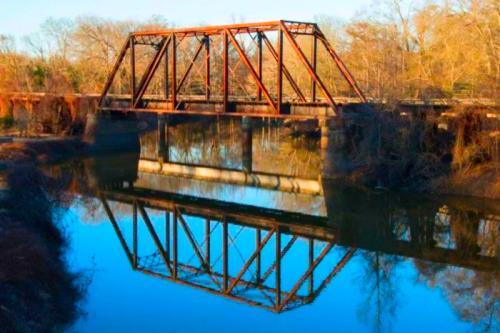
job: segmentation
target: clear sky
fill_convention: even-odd
[[[189,26],[202,24],[221,24],[242,21],[256,21],[282,19],[311,21],[316,15],[328,15],[348,19],[360,12],[366,12],[373,0],[255,0],[248,1],[230,0],[98,0],[0,0],[1,7],[0,14],[0,34],[13,35],[19,37],[36,31],[40,24],[50,17],[58,18],[63,17],[73,18],[84,15],[93,15],[120,20],[125,19],[133,19],[140,20],[148,18],[154,15],[161,15],[178,26]]]

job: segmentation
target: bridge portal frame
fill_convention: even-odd
[[[99,109],[111,111],[147,111],[159,113],[194,113],[203,115],[222,114],[256,116],[316,118],[327,115],[325,111],[306,114],[291,114],[289,105],[293,105],[330,110],[330,115],[337,115],[340,110],[330,91],[325,84],[325,80],[317,70],[318,43],[324,46],[327,56],[333,61],[340,73],[361,103],[366,103],[367,99],[345,64],[331,45],[316,23],[281,20],[275,21],[214,26],[134,32],[129,35],[118,56],[99,100]],[[251,100],[242,101],[231,97],[229,83],[231,74],[238,81],[236,75],[229,66],[230,56],[228,51],[232,47],[256,84],[255,94]],[[204,96],[200,99],[181,95],[180,90],[185,83],[197,60],[203,52],[205,59]],[[210,56],[211,42],[213,36],[220,36],[223,45],[222,58],[222,97],[214,98],[210,69],[211,55]],[[289,51],[298,58],[310,77],[311,81],[310,96],[305,95],[291,74],[284,62],[284,46],[285,40],[291,46]],[[130,97],[120,97],[109,95],[110,89],[120,69],[125,65],[126,53],[130,53]],[[164,100],[166,107],[151,107],[155,100],[146,96],[146,92],[162,61],[165,62],[163,77],[165,92]],[[188,38],[196,38],[199,43],[189,64],[182,75],[178,77],[178,63],[177,54],[179,43]],[[276,93],[273,97],[263,81],[263,52],[265,46],[276,63]],[[157,50],[139,81],[136,77],[136,58],[135,49],[136,45],[151,45]],[[236,37],[245,33],[250,36],[256,49],[256,66],[253,65],[247,52]],[[217,111],[195,110],[187,110],[182,107],[182,103],[206,103],[220,106]],[[307,57],[302,47],[295,38],[300,35],[311,37],[311,56]],[[285,101],[283,93],[283,81],[285,77],[296,95],[295,100]],[[230,103],[245,105],[262,106],[257,112],[239,111],[231,110]],[[270,32],[277,33],[275,46],[266,34]],[[117,105],[113,105],[112,99],[120,101]],[[321,100],[317,95],[318,91],[323,95]]]

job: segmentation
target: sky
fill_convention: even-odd
[[[164,16],[168,21],[179,27],[206,24],[224,24],[245,21],[259,21],[283,19],[308,21],[312,21],[316,15],[327,15],[347,19],[368,10],[374,0],[255,0],[249,1],[227,0],[122,0],[0,0],[1,7],[0,14],[0,34],[9,35],[20,37],[35,32],[42,23],[48,18],[72,18],[91,15],[120,20],[128,19],[143,20],[156,15]]]

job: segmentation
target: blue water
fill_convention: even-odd
[[[83,314],[68,332],[274,332],[453,332],[498,331],[500,315],[500,287],[498,283],[499,221],[496,211],[482,213],[483,204],[477,205],[470,200],[454,200],[388,193],[369,193],[322,184],[323,194],[293,193],[156,174],[136,169],[137,158],[89,164],[82,182],[90,188],[123,191],[153,197],[156,203],[169,204],[162,193],[173,193],[182,198],[172,200],[177,207],[184,207],[183,197],[192,197],[186,207],[196,206],[201,199],[219,203],[219,207],[203,206],[199,215],[179,210],[201,251],[205,255],[205,217],[210,216],[211,243],[210,250],[212,271],[223,274],[223,221],[228,222],[228,276],[235,278],[256,248],[256,229],[261,223],[282,228],[281,252],[296,235],[295,242],[281,262],[281,303],[307,271],[312,261],[309,256],[311,243],[315,259],[328,244],[328,237],[334,235],[333,247],[314,270],[314,289],[324,288],[305,300],[305,304],[289,303],[281,313],[271,307],[276,295],[252,287],[245,289],[239,285],[231,292],[246,301],[232,300],[222,293],[221,278],[189,274],[180,268],[179,279],[174,281],[143,273],[130,262],[116,232],[95,193],[80,195],[64,213],[62,224],[70,243],[66,256],[71,271],[82,274],[89,282],[80,308]],[[321,165],[316,141],[291,139],[278,129],[263,128],[253,133],[252,171],[273,172],[318,180]],[[241,149],[234,135],[213,137],[214,129],[207,125],[197,130],[211,134],[192,143],[191,124],[181,124],[171,133],[170,162],[193,163],[228,168],[241,168]],[[143,218],[139,213],[137,235],[138,266],[164,276],[169,274]],[[118,203],[110,199],[108,203],[129,251],[134,253],[132,204]],[[145,209],[165,254],[172,255],[173,245],[167,246],[166,213],[147,205]],[[183,229],[178,226],[178,261],[198,268],[202,266]],[[156,159],[158,152],[157,134],[153,132],[141,138],[141,158]],[[262,275],[272,265],[277,250],[275,233],[261,252]],[[240,277],[247,281],[256,281],[256,261]],[[264,282],[273,292],[278,285],[275,269]],[[250,219],[246,224],[233,216],[239,213],[245,215],[248,211],[261,217]],[[309,295],[309,278],[297,290],[297,295]],[[280,210],[287,218],[280,220],[280,214],[269,217],[266,209]],[[213,288],[216,292],[184,285],[180,281]],[[342,258],[353,251],[354,255],[341,266]],[[340,268],[331,280],[326,278],[336,267]],[[257,307],[252,302],[258,302],[272,308]],[[303,214],[295,220],[288,213]],[[133,188],[122,184],[132,179]],[[268,234],[264,226],[261,241]],[[81,166],[68,168],[79,171]],[[168,230],[173,235],[172,222]]]
[[[419,274],[414,260],[379,254],[379,259],[397,262],[390,270],[388,279],[376,284],[376,270],[371,269],[367,258],[373,259],[378,254],[360,250],[328,285],[313,303],[279,314],[227,299],[223,297],[133,271],[122,249],[110,222],[100,211],[90,219],[85,205],[75,203],[66,214],[64,220],[71,245],[67,257],[72,270],[85,273],[92,279],[81,308],[86,314],[71,328],[70,332],[301,332],[464,332],[475,330],[476,326],[459,318],[446,296],[446,290],[438,284],[432,288],[416,278]],[[284,285],[306,269],[300,247],[305,245],[305,240],[296,244],[298,251],[287,253],[287,274],[283,273]],[[325,275],[339,257],[347,249],[338,247],[325,258],[325,265],[318,268],[315,276]],[[244,237],[242,231],[237,243],[240,248],[252,248],[253,237]],[[143,224],[139,223],[139,235],[146,243],[145,254],[152,243]],[[159,214],[149,214],[159,234],[164,216]],[[131,227],[131,217],[120,213],[119,223],[124,230]],[[202,224],[188,218],[194,234],[201,232]],[[230,234],[236,234],[238,227],[229,229]],[[242,250],[242,256],[248,258],[250,252]],[[284,236],[282,242],[282,247],[289,238]],[[323,244],[317,242],[317,253]],[[274,241],[266,244],[273,249]],[[212,243],[218,243],[214,237]],[[185,243],[181,246],[190,247]]]

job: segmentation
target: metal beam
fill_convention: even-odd
[[[200,41],[200,44],[195,52],[194,56],[184,74],[179,84],[178,85],[177,90],[180,91],[184,83],[199,55],[205,45],[204,41]]]
[[[285,65],[286,64],[282,64],[283,73],[289,82],[292,88],[298,96],[302,102],[306,102],[306,99],[302,92],[290,73]],[[271,54],[276,61],[278,61],[278,55],[272,44],[264,33],[262,33],[262,39],[263,39]]]
[[[164,39],[159,50],[157,52],[148,66],[142,78],[137,91],[137,95],[134,98],[134,107],[137,108],[142,99],[161,61],[161,60],[165,53],[169,45],[171,38],[169,37]]]
[[[247,261],[237,276],[232,282],[228,289],[226,289],[225,293],[229,294],[234,288],[238,283],[244,274],[248,269],[259,253],[267,243],[275,232],[277,230],[274,228],[272,229],[271,229],[252,255]]]
[[[315,81],[319,86],[330,105],[336,110],[336,104],[333,99],[328,90],[322,81],[319,77],[315,72],[299,46],[290,32],[284,24],[282,24],[282,29],[289,42],[299,58],[303,63],[309,73]]]
[[[137,206],[140,213],[146,226],[161,257],[170,273],[173,273],[172,268],[161,243],[148,215],[141,203],[137,203]]]
[[[125,56],[127,51],[130,46],[130,39],[131,37],[129,36],[126,41],[123,45],[118,55],[118,57],[109,76],[98,102],[98,105],[102,107],[104,99],[108,93],[111,86],[113,82],[117,72]]]
[[[240,57],[250,72],[251,75],[264,94],[264,96],[274,113],[279,113],[279,112],[270,95],[266,88],[262,82],[245,53],[233,35],[230,30],[226,30],[227,35],[240,56]]]

